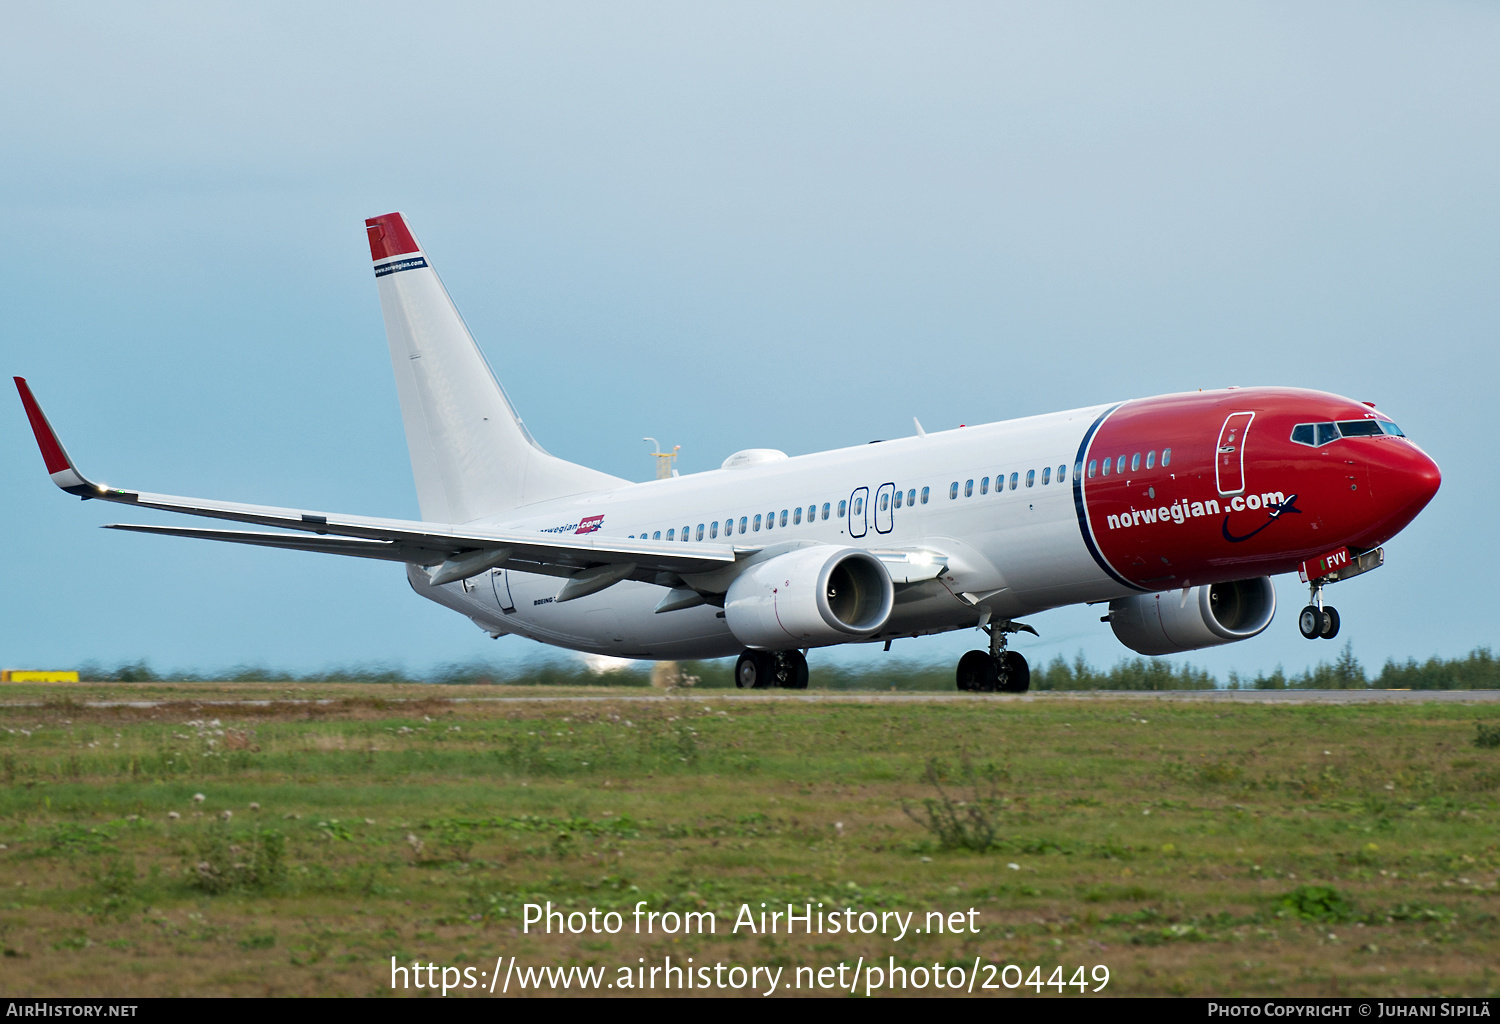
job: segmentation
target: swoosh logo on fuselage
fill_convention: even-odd
[[[1285,513],[1302,514],[1302,510],[1296,507],[1297,495],[1293,494],[1282,503],[1269,507],[1269,515],[1267,521],[1247,534],[1236,536],[1229,531],[1229,522],[1230,514],[1226,512],[1222,526],[1222,534],[1225,540],[1232,543],[1241,543],[1254,537],[1273,523]]]

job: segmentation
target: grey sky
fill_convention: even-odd
[[[28,376],[76,458],[94,475],[148,490],[415,518],[416,509],[361,219],[403,209],[533,432],[554,453],[638,480],[652,473],[643,434],[683,446],[683,472],[709,469],[743,446],[804,452],[930,429],[1176,390],[1271,383],[1323,388],[1379,404],[1440,462],[1446,481],[1432,507],[1388,547],[1387,567],[1329,592],[1363,660],[1459,653],[1493,640],[1496,480],[1488,441],[1500,317],[1500,9],[1488,4],[920,5],[11,5],[0,19],[0,200],[8,242],[0,251],[5,371]],[[162,666],[262,661],[301,668],[361,660],[433,661],[534,652],[526,640],[489,641],[467,621],[416,598],[390,565],[101,532],[123,510],[76,503],[50,488],[16,400],[6,400],[0,459],[9,584],[0,596],[0,662],[39,666],[143,656]],[[1306,592],[1280,577],[1281,614],[1261,639],[1183,658],[1216,669],[1299,668],[1337,648],[1301,640],[1292,619]],[[1124,652],[1092,609],[1039,615],[1032,657],[1082,650],[1105,665]],[[898,643],[911,656],[956,657],[970,636]]]

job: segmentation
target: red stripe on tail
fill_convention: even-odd
[[[373,262],[392,257],[419,251],[419,247],[401,213],[395,212],[365,220]]]

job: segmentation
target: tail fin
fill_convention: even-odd
[[[553,457],[540,448],[522,423],[469,332],[463,320],[400,213],[392,213],[365,221],[422,517],[426,521],[464,523],[530,503],[620,484],[620,479]]]

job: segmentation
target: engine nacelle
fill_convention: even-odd
[[[1109,618],[1113,631],[1122,644],[1142,655],[1161,655],[1211,647],[1254,637],[1266,629],[1274,616],[1276,601],[1273,583],[1268,576],[1254,579],[1194,587],[1184,596],[1181,591],[1139,595],[1111,601]]]
[[[750,648],[783,650],[841,643],[877,632],[887,621],[894,605],[894,587],[889,574],[877,557],[857,548],[816,545],[787,552],[752,566],[735,579],[727,591],[724,607],[726,623],[737,639]]]

